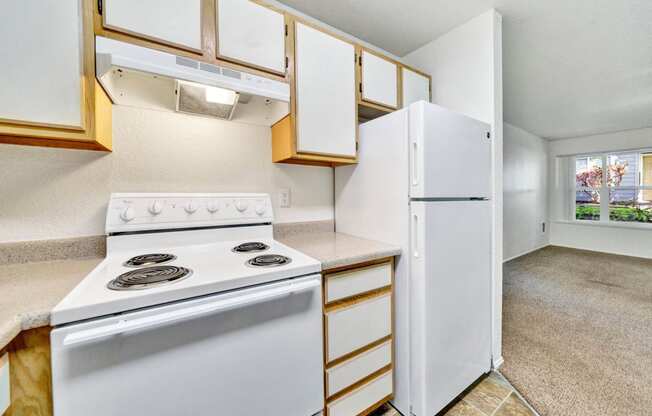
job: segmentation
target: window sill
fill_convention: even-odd
[[[598,227],[617,228],[626,229],[632,229],[641,230],[652,231],[652,224],[642,223],[611,222],[606,222],[587,220],[556,220],[552,223],[583,226]]]

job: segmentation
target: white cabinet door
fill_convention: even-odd
[[[123,0],[104,0],[103,14],[105,27],[115,30],[142,36],[174,45],[192,49],[197,51],[201,50],[201,0],[141,0],[137,1]]]
[[[362,99],[369,102],[393,108],[398,108],[397,77],[398,68],[396,64],[363,49],[362,54]]]
[[[285,73],[285,24],[283,14],[266,7],[250,1],[236,0],[217,0],[217,14],[218,56],[234,60],[241,63],[283,74]]]
[[[298,22],[295,31],[295,74],[297,126],[297,152],[302,153],[309,153],[348,157],[356,157],[356,111],[355,52],[354,45]]]
[[[2,54],[0,69],[0,78],[2,86],[0,90],[0,119],[15,121],[30,124],[58,125],[79,128],[83,127],[82,116],[82,66],[83,44],[80,0],[44,0],[38,1],[8,0],[2,2],[2,11],[0,15],[0,50]]]
[[[402,106],[405,107],[414,102],[422,100],[430,102],[430,79],[427,77],[402,66],[402,88],[403,92],[402,96],[403,100]]]

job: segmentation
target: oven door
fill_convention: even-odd
[[[321,289],[320,274],[292,279],[65,326],[54,329],[51,334],[54,416],[110,416],[128,414],[148,416],[208,415],[251,416],[255,415],[310,416],[323,409],[323,363]]]

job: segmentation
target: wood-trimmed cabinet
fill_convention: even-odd
[[[287,27],[285,13],[256,1],[230,0],[216,0],[216,36],[217,58],[284,77],[286,73],[286,47]]]
[[[393,257],[380,260],[323,271],[324,326],[325,406],[325,416],[343,416],[366,415],[393,398],[394,341],[393,334],[394,311],[393,300],[394,268]]]
[[[360,118],[364,120],[377,117],[400,108],[400,64],[393,60],[369,49],[359,46],[357,52],[358,89],[357,94],[358,110]]]
[[[401,107],[405,107],[414,102],[421,100],[431,102],[432,98],[432,81],[431,76],[421,71],[405,65],[401,65],[400,77],[401,91]]]
[[[285,70],[285,13],[257,0],[173,0],[162,2],[151,0],[132,2],[125,0],[96,0],[94,30],[97,35],[189,58],[284,81],[286,77]]]
[[[272,127],[272,154],[274,162],[325,165],[333,166],[357,163],[357,117],[356,86],[357,82],[355,45],[347,40],[322,30],[304,21],[293,19],[289,29],[289,36],[293,51],[289,56],[288,74],[291,88],[291,113]]]
[[[112,134],[111,102],[95,79],[95,65],[93,29],[93,2],[86,0],[73,0],[30,2],[10,0],[3,7],[3,24],[0,28],[0,48],[3,52],[3,64],[0,68],[0,77],[3,81],[2,99],[0,99],[0,143],[76,148],[94,150],[110,150]]]

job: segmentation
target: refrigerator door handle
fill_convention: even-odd
[[[412,186],[417,186],[418,184],[418,166],[417,162],[418,156],[417,154],[418,150],[418,142],[413,140],[412,145]]]
[[[418,243],[418,216],[417,214],[413,214],[412,223],[412,238],[413,256],[416,258],[420,257],[419,256]]]

